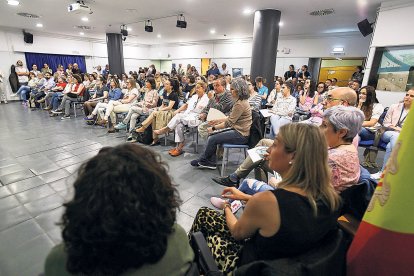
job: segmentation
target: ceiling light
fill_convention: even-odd
[[[41,28],[43,27],[43,24],[42,23],[38,23],[37,22],[36,27]]]
[[[83,32],[78,33],[83,36],[84,35],[86,34]]]
[[[157,38],[161,38],[162,37],[160,33],[159,35],[158,33]]]
[[[9,0],[6,2],[10,5],[14,6],[18,6],[20,3],[19,1],[15,0]]]
[[[86,17],[82,17],[81,20],[85,22],[89,21],[90,20]]]
[[[245,8],[243,11],[243,14],[246,15],[250,15],[252,12],[253,11],[249,8]]]
[[[211,29],[210,32],[210,34],[215,34],[216,32],[216,30],[215,29]]]
[[[284,26],[284,22],[282,21],[280,21],[278,25],[280,26],[278,27],[280,27]]]
[[[332,51],[335,52],[344,52],[344,47],[334,47]]]

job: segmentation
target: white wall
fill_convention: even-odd
[[[87,39],[72,37],[67,37],[53,36],[46,34],[34,34],[34,44],[26,44],[23,40],[23,35],[20,31],[16,31],[0,29],[0,69],[5,77],[4,87],[8,100],[18,99],[11,90],[8,80],[11,64],[15,64],[18,59],[22,60],[25,64],[25,57],[24,52],[31,52],[57,54],[70,55],[84,55],[85,59],[87,71],[93,71],[93,68],[99,65],[103,66],[108,63],[107,46],[105,41],[91,41]],[[148,66],[150,59],[148,58],[149,50],[149,46],[144,46],[124,45],[123,51],[124,57],[124,67],[127,72],[131,70],[136,71],[139,67]]]
[[[409,22],[414,13],[414,3],[402,3],[402,1],[397,1],[393,2],[382,3],[376,22],[375,29],[373,35],[366,66],[363,84],[367,84],[375,52],[376,47],[397,46],[414,45],[414,37],[409,27],[408,29],[403,26],[409,26]],[[405,92],[376,91],[379,100],[384,106],[388,106],[401,100],[404,96]]]
[[[177,64],[182,63],[184,67],[188,64],[193,64],[200,72],[201,62],[201,58],[210,58],[220,66],[225,61],[230,72],[232,68],[243,68],[243,74],[250,74],[250,70],[252,46],[251,40],[231,42],[227,41],[222,41],[199,43],[195,43],[191,45],[158,45],[150,48],[150,55],[153,59],[160,58],[171,58],[173,63]],[[354,35],[322,37],[316,38],[305,38],[307,37],[289,39],[280,37],[278,47],[279,51],[277,55],[276,64],[276,71],[275,75],[283,75],[291,63],[298,67],[308,63],[309,58],[316,57],[331,57],[331,52],[334,47],[344,47],[345,51],[345,57],[366,57],[370,42],[370,38],[364,38],[359,34]],[[286,54],[281,51],[285,48],[290,49],[290,53]]]

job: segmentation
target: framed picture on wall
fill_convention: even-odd
[[[243,74],[243,68],[232,68],[232,77],[234,78],[241,77]]]
[[[402,46],[400,47],[382,47],[376,49],[368,83],[373,86],[378,90],[384,91],[403,92],[407,91],[414,86],[414,46]]]

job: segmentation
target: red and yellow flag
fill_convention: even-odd
[[[409,114],[397,142],[389,159],[383,174],[348,252],[347,261],[347,275],[354,275],[414,275],[414,151],[414,114]]]

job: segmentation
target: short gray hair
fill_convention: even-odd
[[[333,126],[334,130],[337,131],[341,129],[346,129],[347,133],[343,139],[346,141],[352,141],[354,138],[360,131],[362,127],[362,124],[365,119],[364,113],[356,107],[346,106],[338,105],[340,106],[335,106],[328,109],[324,112],[323,117],[329,120],[329,121]]]
[[[230,85],[231,89],[233,89],[237,91],[238,96],[240,100],[246,100],[249,98],[250,94],[247,82],[243,79],[239,77],[232,80]]]

